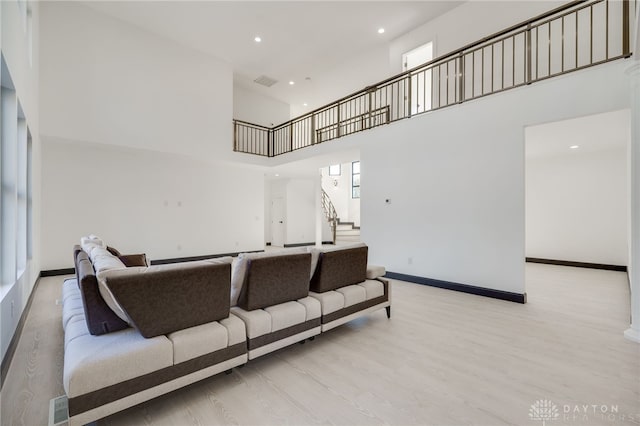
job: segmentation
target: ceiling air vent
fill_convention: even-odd
[[[262,75],[260,76],[254,80],[255,83],[268,87],[270,87],[276,83],[278,81],[270,77],[263,75]]]

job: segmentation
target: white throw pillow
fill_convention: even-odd
[[[117,257],[111,254],[107,249],[100,247],[96,247],[91,251],[90,258],[92,262],[94,269],[96,273],[101,272],[108,270],[115,269],[125,269],[126,265]]]

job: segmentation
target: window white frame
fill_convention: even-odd
[[[26,269],[27,255],[27,123],[19,104],[18,125],[17,154],[17,200],[16,237],[17,251],[16,255],[17,269],[17,277],[20,277]]]
[[[32,139],[28,124],[10,75],[4,57],[0,55],[1,60],[0,83],[0,271],[0,294],[3,295],[20,279],[27,269],[28,261],[33,255],[33,188]]]
[[[0,269],[2,270],[0,284],[4,286],[13,284],[17,277],[17,225],[17,182],[18,172],[17,168],[18,156],[18,108],[16,92],[11,88],[3,86],[1,90],[2,135],[0,144],[1,168],[0,178],[2,183],[1,190],[0,226],[1,230],[1,253]],[[7,80],[3,74],[1,83],[6,84]]]
[[[351,181],[352,185],[352,195],[351,193],[353,199],[360,199],[360,161],[353,161],[352,164],[352,177]]]

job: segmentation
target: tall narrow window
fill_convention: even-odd
[[[26,121],[19,105],[18,118],[17,160],[17,233],[16,237],[17,249],[17,278],[20,277],[26,268],[27,254],[27,137],[28,131]]]
[[[7,76],[3,73],[1,80],[3,85],[1,92],[1,104],[2,124],[0,148],[1,168],[0,176],[2,183],[1,192],[0,225],[1,249],[0,256],[1,282],[2,286],[14,284],[16,278],[16,255],[17,247],[16,243],[17,231],[16,227],[17,221],[17,175],[18,118],[17,97],[14,89],[3,86],[9,82]]]
[[[31,135],[29,129],[27,129],[27,243],[27,259],[33,259],[33,148]]]
[[[356,199],[360,197],[360,162],[355,160],[352,164],[352,198]]]

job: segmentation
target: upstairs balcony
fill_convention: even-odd
[[[638,0],[580,0],[572,2],[496,33],[400,74],[363,89],[299,117],[273,127],[267,127],[234,119],[234,151],[269,157],[273,157],[316,145],[331,140],[504,91],[520,87],[590,67],[631,56],[630,41],[632,28],[636,25]]]

